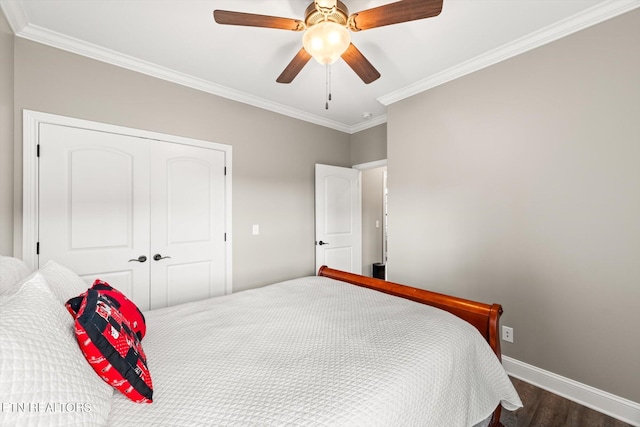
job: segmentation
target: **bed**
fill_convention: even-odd
[[[512,411],[523,405],[500,363],[499,318],[503,309],[497,304],[488,305],[322,267],[318,274],[229,295],[146,312],[146,335],[142,341],[153,383],[153,404],[135,403],[100,380],[80,353],[73,333],[73,320],[61,303],[87,289],[85,283],[74,273],[52,261],[0,295],[1,358],[0,363],[0,424],[11,423],[59,425],[168,426],[221,425],[236,426],[324,425],[402,426],[498,426],[502,406]],[[33,325],[34,312],[48,321]],[[25,333],[30,339],[20,340]]]

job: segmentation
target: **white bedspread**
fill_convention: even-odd
[[[476,329],[449,313],[410,301],[322,277],[308,277],[213,299],[147,312],[147,334],[143,341],[154,385],[154,402],[149,405],[135,404],[115,392],[109,422],[114,426],[269,426],[273,425],[354,426],[471,426],[488,417],[500,401],[511,411],[522,405],[520,399],[497,359]]]

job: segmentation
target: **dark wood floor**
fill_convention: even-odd
[[[623,422],[536,387],[515,378],[511,378],[514,385],[525,407],[513,412],[502,410],[501,421],[504,427],[622,427],[632,427],[628,424]]]

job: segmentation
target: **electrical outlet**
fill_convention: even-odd
[[[512,327],[502,326],[502,340],[506,341],[507,342],[513,343],[514,336],[514,332]]]

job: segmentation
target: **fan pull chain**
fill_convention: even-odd
[[[332,66],[328,65],[328,76],[329,74],[328,81],[329,81],[328,86],[329,87],[328,94],[328,100],[331,101],[332,99],[331,79],[331,67]]]
[[[332,98],[331,93],[331,71],[330,64],[326,64],[326,92],[326,96],[325,109],[328,110],[329,102]]]

